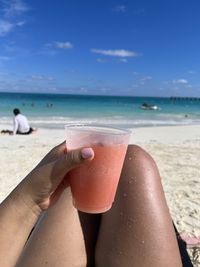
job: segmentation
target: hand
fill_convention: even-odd
[[[27,205],[35,212],[37,213],[48,208],[57,201],[64,189],[68,186],[67,178],[67,173],[72,169],[80,165],[92,160],[94,156],[94,151],[90,148],[85,148],[68,152],[67,151],[65,141],[63,143],[53,148],[42,160],[25,178],[18,186],[17,189],[18,193],[25,203]]]

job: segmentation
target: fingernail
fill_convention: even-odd
[[[83,148],[81,151],[81,155],[83,159],[87,159],[93,156],[93,150],[90,148]]]

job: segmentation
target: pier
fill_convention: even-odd
[[[170,97],[170,100],[173,101],[186,101],[191,102],[196,101],[194,102],[199,101],[200,103],[200,97],[179,97],[173,96],[175,97]]]

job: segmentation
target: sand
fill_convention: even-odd
[[[200,158],[200,125],[194,125],[192,126],[151,127],[147,128],[140,128],[132,129],[131,143],[139,145],[145,149],[152,155],[156,162],[160,172],[167,201],[173,220],[177,227],[180,233],[188,233],[200,237],[200,166],[199,162]],[[64,130],[56,129],[39,129],[37,133],[27,136],[16,136],[0,135],[0,202],[5,198],[20,181],[40,160],[53,146],[62,142],[65,138]],[[5,124],[0,129],[8,128]],[[197,262],[195,267],[200,266]]]

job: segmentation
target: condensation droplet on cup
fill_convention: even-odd
[[[129,160],[132,160],[132,157],[129,157]]]
[[[129,194],[125,193],[123,195],[124,197],[128,197],[126,196]]]

